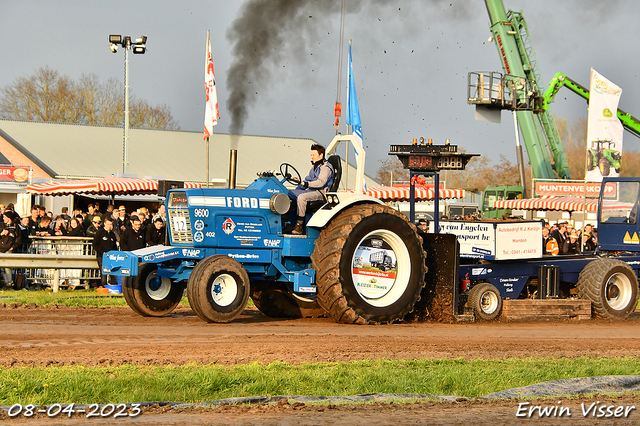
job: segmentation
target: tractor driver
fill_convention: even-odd
[[[304,178],[303,182],[294,189],[288,192],[289,197],[297,203],[297,219],[295,227],[291,234],[299,235],[303,234],[304,221],[307,207],[307,202],[325,199],[325,192],[333,184],[333,167],[324,159],[325,149],[322,145],[316,144],[311,145],[311,159],[312,167],[308,175]]]

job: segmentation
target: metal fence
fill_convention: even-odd
[[[17,270],[17,272],[24,273],[29,284],[56,287],[60,285],[72,287],[88,285],[91,280],[101,279],[92,245],[93,237],[48,237],[32,236],[30,245],[22,247],[22,254],[9,254],[1,256],[2,264]]]

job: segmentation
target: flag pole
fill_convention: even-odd
[[[346,179],[346,183],[345,187],[348,191],[349,185],[349,157],[350,145],[348,142],[346,145],[346,156],[345,160],[347,166],[345,175]],[[350,90],[351,78],[351,47],[352,39],[349,39],[348,43],[349,47],[349,57],[348,80],[348,90]],[[351,125],[347,122],[347,135],[351,135],[353,130]],[[348,110],[351,108],[347,106]],[[351,112],[348,111],[348,115]],[[355,190],[355,184],[354,187]]]
[[[209,188],[210,186],[209,171],[210,173],[209,154],[210,156],[209,149],[210,137],[208,136],[207,135],[206,142],[206,187]],[[207,38],[206,49],[205,58],[206,56],[208,62],[208,55],[210,51],[210,30],[207,30]]]

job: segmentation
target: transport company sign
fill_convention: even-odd
[[[460,257],[466,258],[493,259],[499,260],[506,259],[524,259],[539,258],[543,256],[541,231],[542,225],[541,221],[527,222],[522,221],[502,223],[463,221],[439,221],[439,233],[455,234],[460,245]]]
[[[496,226],[496,259],[500,260],[505,259],[525,259],[538,258],[542,257],[542,222],[513,222],[511,223],[498,223]]]
[[[455,234],[460,245],[460,256],[470,258],[493,259],[495,256],[495,235],[492,223],[456,221],[439,221],[439,233]]]

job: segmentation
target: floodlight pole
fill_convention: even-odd
[[[124,124],[123,151],[122,171],[123,175],[127,174],[129,165],[128,146],[130,120],[129,101],[129,50],[133,49],[133,54],[144,54],[146,49],[145,44],[147,40],[146,35],[132,42],[130,36],[110,35],[109,38],[110,45],[112,53],[116,53],[118,45],[121,45],[125,51],[125,74],[124,83],[125,87],[124,112]]]
[[[129,55],[129,51],[131,47],[130,38],[127,37],[127,41],[124,51],[125,49],[125,94],[124,127],[123,154],[123,175],[126,175],[128,172],[129,161],[128,156],[128,149],[129,127]]]

